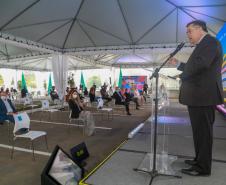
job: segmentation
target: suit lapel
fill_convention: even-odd
[[[2,110],[2,111],[6,113],[7,111],[6,107],[2,99],[0,99],[0,106]]]

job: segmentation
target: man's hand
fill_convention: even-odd
[[[13,113],[15,112],[8,112],[7,115],[14,115],[19,114],[17,112]]]
[[[11,112],[8,112],[7,115],[13,115],[15,113]]]
[[[180,63],[179,62],[176,58],[171,57],[173,58],[170,58],[169,63],[170,64],[176,66]]]

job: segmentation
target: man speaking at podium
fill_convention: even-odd
[[[177,65],[177,69],[183,71],[180,75],[181,81],[182,83],[180,89],[179,102],[182,104],[187,105],[192,128],[195,152],[195,158],[192,160],[185,160],[185,163],[191,165],[191,167],[187,169],[182,169],[182,173],[194,176],[207,176],[211,174],[212,149],[213,137],[213,125],[215,118],[215,106],[223,103],[223,91],[221,77],[221,67],[223,60],[222,49],[219,41],[207,33],[206,23],[200,20],[196,20],[187,24],[187,36],[191,44],[195,45],[195,48],[186,64],[184,63],[179,63],[175,58],[171,58],[170,63]]]

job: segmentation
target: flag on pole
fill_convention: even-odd
[[[48,88],[48,95],[49,95],[52,89],[52,85],[51,74],[49,74]]]
[[[82,85],[83,91],[85,89],[86,85],[85,86],[85,81],[83,76],[83,72],[81,72],[80,85]]]
[[[119,76],[118,87],[121,88],[122,86],[122,74],[121,65],[120,67],[120,72]]]
[[[28,92],[27,87],[25,79],[23,71],[22,73],[22,86],[21,84],[22,89],[25,89],[26,91],[27,93],[27,90]]]

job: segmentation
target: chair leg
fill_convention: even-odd
[[[31,145],[32,151],[33,161],[35,161],[34,148],[33,140],[31,140]]]
[[[85,119],[84,121],[83,132],[83,136],[85,136],[85,130],[87,125],[87,121]]]
[[[15,142],[15,138],[13,138],[13,142],[12,145],[13,143],[12,147],[11,154],[11,159],[13,159],[14,149]]]
[[[46,145],[47,151],[48,149],[48,144],[47,139],[47,135],[45,135],[45,139]]]
[[[7,130],[8,128],[8,134],[9,142],[10,144],[10,122],[6,123],[8,124]]]
[[[43,115],[43,109],[40,113],[40,123],[41,123]]]

